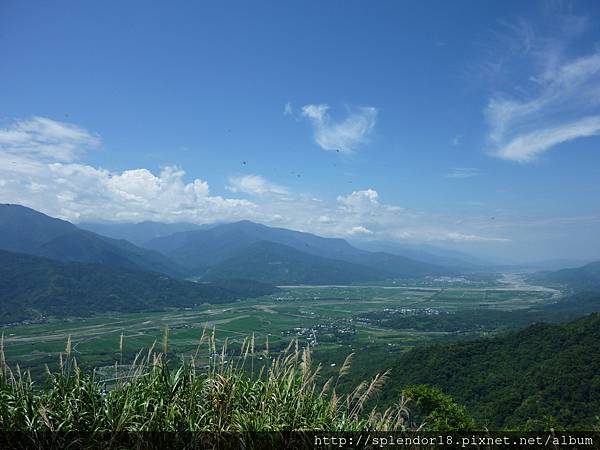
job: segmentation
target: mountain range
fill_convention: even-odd
[[[537,278],[547,282],[565,285],[576,291],[596,290],[600,288],[600,261],[589,263],[579,267],[559,270],[551,272],[547,272],[537,275]]]
[[[310,284],[335,283],[341,273],[345,271],[356,272],[361,266],[363,273],[357,281],[366,281],[397,277],[414,278],[429,275],[439,275],[456,273],[453,269],[434,264],[426,263],[398,255],[382,252],[372,252],[356,248],[343,239],[322,237],[309,233],[271,227],[247,221],[217,225],[210,228],[183,232],[157,238],[148,242],[145,247],[162,253],[196,274],[207,274],[213,277],[220,277],[218,272],[221,268],[229,273],[241,275],[240,267],[246,275],[254,278],[252,271],[259,273],[258,280],[270,274],[281,273],[281,266],[290,266],[298,264],[300,260],[320,267],[323,271],[316,277],[307,277],[300,274],[296,281],[288,280],[299,284],[301,280]],[[268,247],[270,251],[261,253],[256,249],[261,246]],[[274,245],[267,246],[261,242],[277,243],[277,250]]]
[[[137,235],[137,242],[143,242],[143,247],[123,239],[117,239],[86,230],[60,219],[50,217],[31,209],[18,205],[0,205],[0,250],[23,253],[64,261],[96,263],[129,269],[159,272],[179,278],[193,276],[198,279],[245,278],[258,281],[289,284],[328,284],[377,281],[389,278],[413,278],[431,275],[447,275],[455,273],[453,269],[385,252],[372,252],[356,248],[343,239],[321,237],[313,234],[280,228],[275,228],[247,221],[209,226],[198,226],[187,224],[162,224],[151,222],[131,225],[84,225],[89,228],[101,231],[107,229],[112,236]],[[147,241],[152,234],[159,236]],[[187,230],[166,234],[179,229]]]
[[[268,226],[247,221],[212,225],[198,225],[183,223],[142,222],[137,224],[89,223],[82,224],[85,229],[64,220],[53,218],[24,206],[2,204],[0,208],[0,250],[33,255],[65,262],[94,263],[131,270],[158,272],[177,278],[193,277],[199,280],[245,279],[278,284],[344,284],[399,278],[418,278],[426,276],[452,275],[462,272],[489,268],[486,262],[460,252],[433,247],[426,249],[375,241],[361,244],[376,251],[356,247],[343,239],[323,237],[304,232]],[[600,287],[600,263],[591,263],[579,268],[542,273],[536,276],[540,281],[574,286],[579,290]]]
[[[397,243],[379,240],[369,240],[367,241],[351,241],[351,244],[361,249],[373,252],[384,252],[402,256],[419,261],[432,264],[439,265],[464,272],[474,272],[487,270],[495,266],[490,262],[462,252],[422,243],[417,244]]]
[[[38,319],[48,316],[83,316],[105,311],[136,311],[169,307],[191,306],[205,302],[214,303],[274,293],[274,284],[347,284],[382,280],[393,277],[416,277],[453,273],[450,269],[383,252],[371,252],[354,247],[342,239],[323,238],[312,234],[261,225],[247,221],[210,226],[159,223],[86,225],[89,229],[83,229],[71,223],[19,205],[1,204],[0,209],[0,324]],[[143,247],[120,237],[124,235],[134,236]],[[108,231],[109,237],[89,230]],[[200,282],[184,281],[191,277]]]
[[[460,251],[452,250],[427,244],[419,244],[395,243],[378,240],[368,241],[349,241],[350,246],[369,252],[382,252],[400,256],[426,263],[450,268],[460,271],[479,271],[488,269],[494,264]],[[214,228],[220,224],[199,225],[187,223],[164,223],[149,221],[135,223],[114,223],[104,222],[100,223],[88,222],[79,223],[78,227],[115,239],[125,239],[139,246],[150,246],[157,245],[160,249],[162,244],[149,242],[155,239],[169,236],[176,233]],[[266,227],[271,231],[275,229]],[[182,234],[182,240],[186,234]]]
[[[84,222],[78,223],[78,227],[95,233],[115,239],[124,239],[138,246],[143,246],[148,242],[154,239],[180,232],[190,231],[210,227],[210,225],[199,225],[181,222],[177,223],[165,223],[150,221],[144,221],[137,223],[104,223]]]
[[[129,269],[159,272],[178,277],[187,275],[185,269],[158,252],[139,247],[123,239],[114,239],[81,229],[69,222],[48,216],[29,208],[18,205],[0,204],[0,250],[22,253],[63,261],[96,263]]]

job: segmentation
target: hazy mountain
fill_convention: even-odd
[[[353,245],[362,249],[374,252],[385,252],[405,257],[430,264],[440,265],[462,271],[475,271],[484,270],[494,265],[489,262],[459,251],[447,249],[425,244],[405,244],[383,241],[352,241]]]
[[[280,228],[275,228],[247,221],[239,222],[215,226],[209,229],[184,232],[155,239],[146,244],[147,248],[160,251],[191,270],[200,273],[208,267],[222,262],[239,254],[251,245],[261,241],[267,241],[286,246],[306,254],[365,266],[385,272],[386,276],[413,277],[428,275],[449,274],[452,270],[436,265],[414,260],[403,256],[380,252],[371,252],[354,247],[342,239],[321,237],[313,234]]]
[[[87,222],[79,223],[77,227],[105,236],[116,239],[125,239],[137,245],[141,246],[150,240],[180,232],[195,230],[203,228],[203,226],[187,223],[175,223],[169,224],[150,221],[145,221],[138,223],[93,223]]]
[[[551,259],[549,260],[544,260],[524,263],[521,265],[531,269],[554,271],[557,271],[563,269],[577,268],[594,261],[587,260],[561,259]]]
[[[544,281],[553,283],[564,284],[577,291],[588,290],[593,290],[600,289],[600,260],[577,268],[564,269],[552,272],[548,272],[535,275]]]
[[[23,206],[2,204],[0,208],[0,250],[25,253],[63,261],[93,262],[126,268],[161,272],[175,276],[185,275],[185,270],[160,253],[139,247],[125,240],[116,240],[81,229],[66,221],[50,217],[34,210]]]
[[[0,251],[0,323],[15,322],[50,315],[61,317],[72,316],[84,316],[100,312],[112,311],[131,312],[168,307],[188,307],[203,303],[220,303],[242,298],[269,294],[276,290],[275,286],[249,281],[237,280],[211,284],[197,283],[175,279],[158,273],[118,268],[98,264],[58,261],[25,254]]]
[[[308,254],[287,246],[267,241],[260,241],[252,244],[232,257],[222,261],[209,269],[204,277],[208,279],[237,278],[245,278],[282,285],[299,284],[348,284],[355,282],[380,280],[385,278],[383,272],[363,266],[341,261]]]
[[[238,222],[218,225],[206,230],[190,231],[156,239],[148,243],[146,247],[174,256],[190,264],[210,265],[224,260],[234,255],[242,249],[253,243],[261,241],[268,241],[285,245],[310,254],[337,259],[342,259],[350,255],[364,254],[365,252],[351,246],[342,239],[325,238],[311,234],[280,228],[275,228],[245,220]]]

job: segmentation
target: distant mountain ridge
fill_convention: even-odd
[[[197,226],[189,224],[161,224],[150,222],[135,224],[113,224],[93,225],[93,229],[107,229],[114,237],[138,233],[138,242],[153,234],[162,235],[139,247],[124,239],[115,239],[82,229],[66,221],[50,217],[26,207],[15,205],[0,205],[0,249],[64,261],[96,263],[133,270],[155,271],[178,277],[193,276],[200,279],[246,278],[258,281],[291,284],[331,284],[376,281],[393,278],[415,278],[455,274],[455,270],[390,253],[361,250],[338,238],[327,238],[304,232],[272,227],[247,221],[208,226]],[[182,228],[186,230],[164,236],[163,233]]]
[[[165,223],[149,221],[135,223],[100,223],[84,222],[78,223],[78,227],[95,233],[115,239],[124,239],[136,245],[141,246],[154,239],[170,235],[175,233],[195,230],[207,227],[189,223]]]
[[[439,275],[455,273],[452,269],[432,264],[425,263],[401,256],[382,252],[371,252],[354,247],[343,239],[321,237],[313,234],[280,228],[275,228],[247,221],[218,225],[208,229],[183,232],[155,239],[146,244],[147,248],[161,252],[192,271],[202,273],[212,266],[222,267],[221,264],[231,258],[240,261],[240,255],[257,242],[270,242],[288,248],[290,253],[296,257],[296,251],[315,257],[362,266],[365,273],[371,275],[373,280],[389,277],[421,277],[427,275]],[[210,269],[211,276],[216,276],[216,269]],[[279,257],[284,248],[279,247],[278,251]]]
[[[597,261],[575,268],[562,269],[557,271],[543,273],[534,275],[534,277],[546,282],[561,284],[565,285],[576,291],[591,290],[600,289],[600,261]]]
[[[373,252],[384,252],[405,257],[426,263],[438,265],[462,271],[479,271],[487,269],[495,265],[492,263],[465,253],[436,246],[425,244],[417,244],[399,243],[375,240],[377,241],[352,241],[351,244],[359,248]]]
[[[0,204],[0,250],[29,254],[64,261],[99,263],[129,269],[143,270],[160,272],[174,276],[184,276],[186,273],[184,269],[161,253],[139,247],[125,240],[112,239],[77,227],[69,222],[59,219],[50,217],[33,209],[18,205]]]
[[[204,276],[205,279],[214,280],[232,278],[252,279],[262,282],[270,282],[279,285],[302,284],[350,284],[356,282],[364,282],[384,279],[385,275],[381,272],[367,267],[338,260],[334,260],[304,253],[290,247],[267,241],[260,241],[252,244],[231,258],[225,260],[208,269]]]

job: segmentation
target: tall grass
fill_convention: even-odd
[[[59,369],[53,372],[49,370],[46,384],[40,387],[33,382],[29,373],[21,371],[18,365],[12,370],[4,360],[3,337],[0,346],[0,429],[9,431],[100,433],[136,432],[265,431],[304,430],[350,431],[377,430],[404,430],[409,416],[405,401],[401,397],[396,407],[381,411],[365,411],[365,404],[380,388],[388,376],[387,372],[361,383],[349,394],[341,395],[336,392],[337,383],[348,371],[353,356],[348,357],[335,377],[324,382],[320,378],[320,367],[313,365],[310,348],[300,349],[297,341],[292,341],[284,351],[271,354],[267,345],[262,349],[256,349],[254,336],[245,340],[236,356],[230,356],[227,340],[218,348],[214,333],[204,331],[194,355],[175,364],[168,364],[168,330],[166,330],[161,352],[153,346],[146,351],[138,353],[130,364],[123,365],[123,336],[119,342],[119,361],[115,363],[113,378],[100,377],[97,371],[84,371],[77,365],[69,338],[64,352],[60,354]]]

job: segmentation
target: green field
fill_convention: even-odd
[[[306,286],[286,287],[273,295],[221,305],[206,305],[192,309],[163,311],[129,314],[109,314],[70,320],[56,320],[41,324],[17,326],[3,329],[6,358],[10,365],[32,370],[34,376],[43,375],[44,365],[55,366],[69,334],[72,340],[73,349],[81,365],[85,367],[111,366],[121,359],[119,348],[120,335],[124,336],[124,362],[141,349],[150,347],[154,342],[161,346],[166,326],[169,330],[169,355],[173,359],[193,353],[204,330],[214,331],[218,342],[228,341],[233,352],[248,335],[254,334],[258,346],[263,347],[268,337],[271,350],[280,349],[296,338],[313,346],[317,358],[327,366],[338,364],[350,351],[364,354],[367,350],[381,358],[387,353],[404,351],[418,344],[433,340],[456,338],[455,334],[431,330],[395,329],[381,327],[365,318],[365,313],[381,312],[393,314],[430,315],[452,313],[469,310],[523,310],[557,300],[558,292],[533,286],[521,285],[513,281],[509,283],[492,282],[465,284],[440,281],[429,285],[349,286]]]

